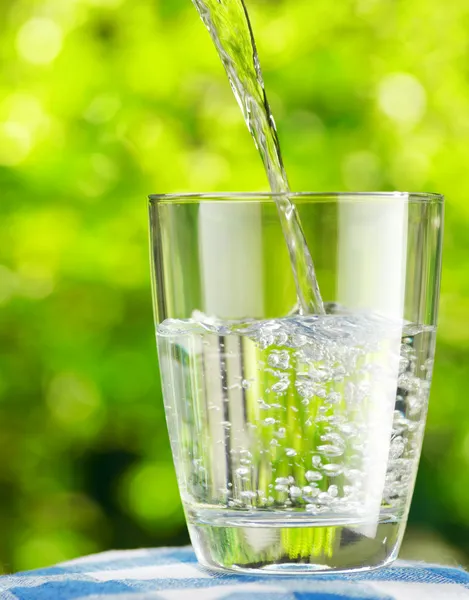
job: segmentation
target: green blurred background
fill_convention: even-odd
[[[28,569],[100,550],[187,542],[164,421],[152,321],[148,266],[146,194],[152,192],[267,189],[263,171],[209,38],[189,0],[3,0],[0,9],[0,564],[5,571]],[[410,190],[444,192],[448,198],[438,355],[426,441],[403,556],[469,565],[469,412],[467,405],[469,342],[469,201],[469,5],[466,0],[313,0],[248,0],[292,187],[296,190]]]

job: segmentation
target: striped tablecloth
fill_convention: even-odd
[[[212,574],[199,566],[190,547],[108,552],[78,559],[47,568],[0,577],[0,600],[144,600],[243,600],[247,599],[272,600],[348,600],[469,600],[469,574],[460,569],[422,563],[397,561],[392,567],[364,574],[346,575],[296,576],[291,577],[275,576],[260,577],[235,575]]]

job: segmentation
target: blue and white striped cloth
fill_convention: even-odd
[[[114,551],[78,559],[49,568],[0,577],[0,600],[226,600],[428,600],[469,600],[469,574],[461,569],[419,563],[398,561],[394,566],[365,574],[280,577],[261,577],[213,574],[206,571],[198,565],[192,549],[188,547],[127,551]]]

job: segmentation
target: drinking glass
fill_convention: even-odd
[[[432,375],[440,281],[443,214],[443,198],[437,194],[371,193],[290,194],[303,228],[326,309],[326,315],[300,314],[288,253],[273,194],[233,194],[150,196],[151,259],[157,340],[164,402],[175,467],[192,543],[200,563],[212,569],[252,573],[295,573],[366,570],[388,564],[396,558],[405,528],[420,455]]]

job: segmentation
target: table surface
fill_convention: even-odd
[[[274,576],[252,576],[213,574],[199,567],[191,547],[108,552],[78,559],[47,568],[0,577],[0,600],[140,600],[242,600],[246,599],[275,600],[469,600],[469,574],[462,569],[422,563],[398,561],[391,567],[363,574],[346,575]]]

